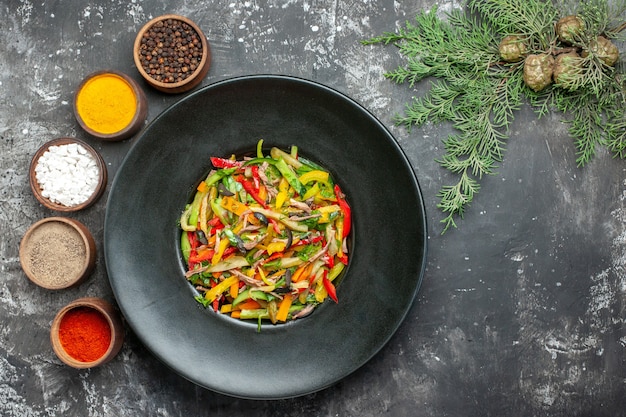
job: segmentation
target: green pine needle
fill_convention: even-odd
[[[494,174],[498,165],[503,159],[510,126],[525,97],[539,118],[556,109],[564,113],[576,148],[577,164],[583,166],[591,161],[599,146],[605,146],[617,157],[626,158],[626,88],[623,61],[614,67],[604,63],[602,53],[591,48],[598,35],[617,41],[624,40],[626,1],[590,0],[583,3],[573,1],[560,3],[540,0],[468,0],[464,11],[456,10],[439,19],[437,7],[421,13],[394,33],[389,32],[362,42],[366,45],[380,44],[396,46],[406,59],[406,64],[384,74],[389,80],[413,88],[421,82],[428,82],[429,88],[426,94],[407,103],[403,114],[395,116],[395,122],[409,129],[429,123],[451,123],[456,132],[443,140],[445,152],[436,162],[458,177],[456,184],[443,186],[437,196],[440,200],[438,207],[446,216],[441,220],[444,234],[450,227],[457,227],[456,219],[462,218],[480,189],[480,181],[484,175]],[[524,60],[505,62],[500,56],[499,43],[506,35],[517,35],[527,47],[527,54],[537,53],[557,55],[574,51],[587,51],[575,60],[576,66],[560,79],[537,93],[527,86],[523,78]],[[577,14],[584,21],[585,27],[571,45],[563,44],[556,37],[555,22],[567,13]]]

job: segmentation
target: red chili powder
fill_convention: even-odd
[[[65,351],[76,360],[83,362],[91,362],[96,360],[103,356],[108,349],[111,342],[111,329],[106,319],[99,311],[86,307],[78,307],[68,311],[63,317],[60,323],[59,330],[59,336],[61,344]]]

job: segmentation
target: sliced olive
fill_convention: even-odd
[[[267,226],[269,222],[266,216],[263,214],[259,212],[254,212],[254,217],[258,219],[263,225]]]
[[[196,233],[196,237],[199,242],[204,245],[208,245],[208,241],[205,234],[202,230],[198,230],[194,233]]]
[[[220,183],[218,186],[218,193],[224,196],[233,196],[234,194],[234,193],[227,189],[223,183]]]
[[[285,286],[288,288],[292,287],[291,286],[291,281],[293,273],[291,269],[287,269],[284,275],[285,279]]]
[[[279,294],[283,294],[291,292],[291,285],[292,271],[291,269],[287,269],[284,275],[285,282],[284,285],[279,288],[278,288],[273,291]]]
[[[285,250],[289,248],[292,245],[293,241],[293,235],[290,229],[289,228],[285,228],[287,236],[287,242],[285,246]]]

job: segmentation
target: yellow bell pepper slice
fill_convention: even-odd
[[[244,213],[249,210],[249,207],[245,204],[238,201],[234,198],[230,196],[223,196],[221,200],[221,206],[227,210],[239,216],[240,216]]]
[[[264,184],[260,184],[258,194],[260,200],[265,201],[266,201],[267,195],[267,189]]]
[[[278,186],[278,188],[279,192],[276,197],[275,203],[276,209],[280,209],[287,200],[289,196],[288,192],[289,190],[289,185],[287,180],[283,177],[282,176]]]
[[[332,205],[324,206],[319,208],[318,210],[321,214],[321,216],[318,220],[318,223],[328,223],[330,220],[330,215],[334,213],[342,211],[339,205],[334,204]]]
[[[280,321],[285,322],[287,319],[289,311],[290,308],[292,303],[293,297],[291,294],[286,294],[281,302],[277,312],[276,317],[277,321]]]
[[[323,183],[327,183],[329,178],[329,172],[325,171],[317,170],[313,170],[303,174],[299,178],[300,182],[305,185],[313,181],[321,182]]]
[[[263,282],[268,286],[272,286],[274,284],[268,280],[264,270],[262,269],[264,268],[259,267],[258,270],[260,276]]]
[[[316,301],[320,303],[324,301],[328,296],[328,293],[321,281],[317,283],[314,294]]]
[[[237,297],[239,293],[239,280],[236,280],[238,281],[232,284],[231,285],[229,289],[229,294],[233,299]]]
[[[320,189],[318,184],[316,182],[312,187],[307,190],[307,191],[302,197],[303,200],[307,200],[315,196],[319,193]]]
[[[267,245],[266,252],[267,250],[268,255],[272,255],[273,253],[282,252],[284,251],[286,246],[285,242],[271,242],[271,243]]]
[[[307,289],[308,290],[300,292],[298,299],[301,304],[306,304],[306,300],[309,292],[308,287],[308,281],[304,281],[305,284],[307,284],[307,287],[303,287]]]
[[[199,226],[203,233],[207,236],[209,235],[208,226],[207,221],[208,223],[208,217],[210,210],[209,197],[209,193],[206,193],[201,201],[199,211]]]
[[[229,244],[229,243],[228,239],[224,238],[220,241],[219,246],[214,255],[212,258],[211,263],[212,265],[216,265],[221,259],[223,255],[225,250]]]
[[[235,275],[227,278],[222,281],[205,293],[205,299],[211,301],[211,302],[224,292],[228,290],[233,283],[238,281],[238,279]]]
[[[202,193],[206,193],[209,189],[209,187],[205,181],[201,181],[197,187],[197,191]]]

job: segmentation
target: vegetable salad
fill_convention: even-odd
[[[192,201],[186,207],[180,218],[182,254],[187,267],[186,277],[199,292],[195,299],[207,307],[237,319],[257,320],[259,328],[265,319],[275,324],[307,316],[318,305],[328,298],[338,303],[335,283],[348,263],[347,239],[351,228],[351,210],[339,185],[335,184],[328,171],[316,164],[299,156],[297,147],[293,147],[287,152],[274,147],[268,155],[263,154],[263,141],[259,140],[255,156],[241,159],[210,157],[214,168],[198,186]]]

